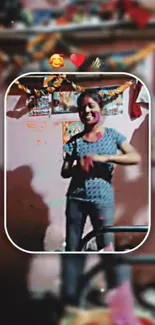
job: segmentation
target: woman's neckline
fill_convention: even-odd
[[[103,132],[102,137],[101,137],[95,141],[87,141],[89,140],[85,138],[83,134],[83,138],[82,136],[83,141],[84,141],[88,143],[97,143],[101,141],[102,141],[105,136],[105,134],[107,130],[107,128],[105,127]],[[99,131],[97,132],[96,133],[96,134],[101,132]]]

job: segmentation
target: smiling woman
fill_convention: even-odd
[[[119,74],[82,73],[76,74],[44,74],[38,73],[25,76],[20,78],[11,86],[6,100],[7,144],[7,172],[17,170],[21,166],[30,166],[33,171],[32,185],[35,193],[39,193],[44,201],[48,211],[49,228],[45,230],[44,249],[55,251],[59,247],[64,251],[79,251],[82,243],[81,237],[92,231],[92,227],[95,232],[92,250],[122,250],[126,247],[134,248],[144,239],[147,229],[141,234],[122,233],[108,232],[102,235],[110,226],[130,227],[130,232],[136,231],[135,226],[148,226],[148,122],[149,110],[137,103],[137,96],[133,96],[137,88],[137,84],[131,76]],[[28,212],[25,208],[25,197],[18,202],[15,197],[7,193],[8,202],[7,213],[7,222],[8,232],[12,234],[11,226],[15,209],[15,214],[23,216],[26,212],[31,215],[33,205],[42,213],[39,203],[33,202],[26,198]],[[18,239],[18,245],[23,247],[23,239],[27,235],[26,244],[28,249],[32,244],[32,252],[34,248],[25,227],[24,217],[18,217],[20,224],[20,235]],[[8,179],[8,190],[13,187],[15,193],[15,183]],[[132,111],[138,108],[140,112],[139,117],[133,116]],[[46,171],[47,177],[40,176]],[[65,196],[67,187],[67,205]],[[115,170],[115,178],[112,177]]]
[[[104,108],[103,99],[97,91],[93,90],[87,90],[78,97],[77,102],[78,110],[80,119],[84,126],[84,131],[71,138],[64,148],[66,155],[61,172],[63,178],[71,178],[71,180],[67,194],[67,199],[66,216],[67,220],[66,225],[66,251],[75,251],[79,250],[80,242],[87,216],[89,214],[95,233],[102,227],[114,224],[115,206],[114,190],[111,182],[114,169],[114,164],[125,165],[135,165],[140,163],[141,159],[139,154],[128,142],[125,136],[114,129],[104,127]],[[114,233],[105,233],[104,235],[96,238],[98,250],[105,246],[105,251],[114,251]],[[116,154],[118,149],[122,151],[121,155]]]

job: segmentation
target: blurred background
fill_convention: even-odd
[[[58,71],[96,71],[96,66],[92,67],[92,63],[98,58],[102,61],[98,68],[102,71],[118,71],[137,72],[138,67],[143,61],[149,57],[154,50],[154,43],[155,10],[153,1],[149,1],[119,0],[106,1],[102,0],[90,1],[83,0],[79,1],[72,0],[56,1],[52,0],[34,1],[8,0],[0,4],[0,60],[1,82],[5,81],[9,83],[20,74],[27,72],[50,71],[55,71],[49,63],[49,59],[53,53],[63,53],[65,60],[64,67]],[[70,54],[81,54],[85,56],[85,61],[80,67],[76,67],[70,59]]]
[[[24,1],[12,0],[0,3],[0,71],[1,75],[0,82],[0,100],[1,104],[0,117],[0,123],[1,133],[4,129],[4,98],[5,90],[13,79],[23,73],[28,72],[55,71],[49,64],[49,59],[52,54],[62,52],[65,56],[65,65],[62,70],[70,72],[81,71],[120,71],[133,73],[143,81],[149,89],[153,104],[155,97],[155,60],[154,47],[155,33],[154,28],[155,20],[154,16],[155,10],[154,0],[130,1],[135,5],[134,10],[124,1],[51,1]],[[9,241],[5,234],[3,226],[4,209],[3,202],[3,132],[0,138],[0,159],[1,169],[0,173],[1,199],[0,204],[1,222],[0,243],[1,247],[0,260],[0,290],[3,302],[8,307],[8,313],[1,311],[1,316],[8,325],[26,323],[32,324],[28,311],[27,293],[42,293],[49,290],[56,290],[60,280],[60,257],[56,255],[30,255],[16,249]],[[154,150],[152,164],[152,230],[146,243],[133,254],[155,254],[154,234],[155,228],[155,203],[154,199],[155,191],[155,155]],[[134,283],[155,284],[155,266],[140,266],[134,269]],[[74,53],[85,55],[86,59],[84,63],[80,68],[76,68],[70,60],[70,55]],[[45,322],[45,314],[42,319],[37,305],[33,305],[33,313],[38,315],[37,324]],[[88,269],[94,263],[97,257],[88,257]],[[154,125],[155,118],[152,104],[152,135],[155,134]],[[91,64],[99,57],[102,63],[99,68]],[[55,304],[50,301],[46,310],[46,316]],[[40,247],[40,237],[37,238],[36,247]],[[44,302],[40,302],[42,311]],[[154,148],[154,140],[152,143]]]

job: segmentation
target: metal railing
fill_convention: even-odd
[[[80,247],[80,251],[84,251],[87,246],[87,245],[92,239],[98,237],[96,236],[101,236],[105,233],[109,232],[114,233],[146,233],[149,231],[149,227],[148,226],[144,226],[141,225],[137,226],[106,226],[103,228],[101,228],[96,232],[93,230],[85,235],[82,239],[81,242]]]
[[[155,254],[153,255],[143,255],[129,256],[127,255],[119,256],[119,253],[118,256],[115,256],[116,263],[122,264],[139,265],[145,265],[149,266],[151,265],[155,265]]]
[[[149,227],[147,226],[105,226],[105,227],[100,229],[100,231],[105,232],[116,232],[114,233],[119,232],[139,232],[137,233],[141,232],[139,233],[143,232],[147,232],[149,229]],[[95,236],[95,233],[96,232],[92,231],[94,234]]]

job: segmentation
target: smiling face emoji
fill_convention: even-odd
[[[53,54],[50,59],[49,62],[50,65],[54,68],[60,68],[64,66],[64,56],[61,54]]]

